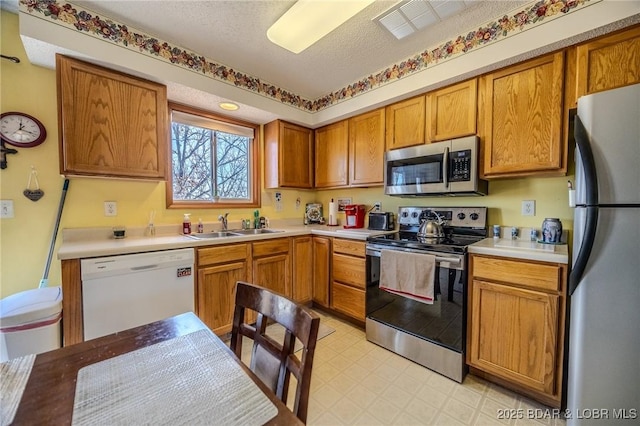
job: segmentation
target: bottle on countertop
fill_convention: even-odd
[[[201,218],[198,219],[197,232],[199,233],[203,233],[204,229],[203,223]]]
[[[183,219],[183,234],[187,235],[191,234],[191,224],[190,215],[189,213],[185,213]]]

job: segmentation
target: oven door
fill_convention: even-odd
[[[367,321],[374,321],[456,352],[464,354],[466,335],[466,281],[465,254],[442,253],[368,244],[366,250],[367,285],[366,290],[366,313]],[[427,304],[379,289],[380,269],[380,256],[383,249],[397,250],[436,255],[436,266],[434,288],[435,299],[433,304]]]

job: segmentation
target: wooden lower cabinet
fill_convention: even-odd
[[[331,271],[331,238],[314,236],[312,241],[313,247],[313,286],[312,293],[313,303],[325,307],[329,307],[329,294]]]
[[[292,299],[297,302],[302,303],[307,303],[312,301],[313,277],[313,238],[309,236],[292,237],[292,271],[291,275],[292,279]]]
[[[231,331],[235,299],[235,292],[236,282],[240,280],[248,281],[250,277],[250,271],[251,245],[245,244],[222,245],[197,249],[197,281],[196,285],[197,315],[215,334],[222,335]]]
[[[330,307],[335,310],[351,317],[364,323],[365,317],[366,259],[365,256],[365,242],[335,238],[333,242],[331,292]]]
[[[291,298],[290,269],[289,242],[289,238],[281,238],[252,243],[252,249],[253,253],[252,260],[252,283],[269,289]]]
[[[566,265],[550,263],[471,255],[470,268],[467,361],[473,371],[486,378],[525,394],[545,404],[557,407],[561,405],[566,294]]]

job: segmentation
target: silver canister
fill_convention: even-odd
[[[500,225],[493,225],[493,238],[499,239],[500,237]]]
[[[557,218],[545,218],[542,224],[542,239],[543,243],[560,243],[562,235],[562,225],[561,221]]]

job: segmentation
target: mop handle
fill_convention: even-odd
[[[62,213],[65,200],[66,194],[69,184],[69,179],[65,178],[62,192],[53,233],[49,250],[48,257],[46,262],[44,271],[43,276],[39,284],[39,288],[43,288],[48,286],[48,276],[50,267],[55,244],[58,230]]]

